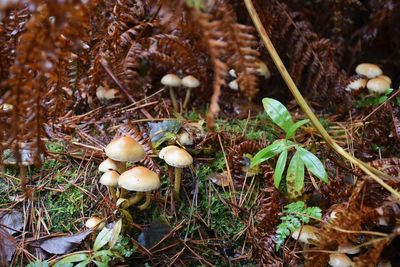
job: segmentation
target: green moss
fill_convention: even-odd
[[[76,187],[68,184],[63,192],[53,191],[48,191],[46,195],[41,199],[46,199],[45,203],[49,216],[51,220],[51,225],[48,221],[49,230],[53,232],[63,232],[73,230],[73,225],[76,220],[81,217],[81,214],[85,206],[84,200],[85,198],[84,193],[80,189]]]

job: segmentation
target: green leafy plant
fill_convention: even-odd
[[[390,96],[394,90],[391,88],[390,88],[382,95],[372,96],[368,96],[361,99],[357,100],[355,104],[356,108],[361,108],[370,106],[374,106],[379,105],[385,102]]]
[[[93,247],[93,251],[89,253],[88,252],[76,253],[66,257],[59,261],[54,265],[57,267],[64,267],[75,266],[84,267],[92,263],[99,267],[105,267],[109,266],[110,261],[114,258],[124,258],[121,256],[131,252],[124,247],[128,244],[120,236],[122,228],[122,220],[118,220],[114,225],[113,228],[109,228],[105,227],[100,231],[95,240]],[[107,243],[108,245],[108,249],[102,249]],[[123,241],[125,245],[117,243]]]
[[[307,224],[310,222],[310,218],[312,217],[320,219],[322,215],[320,207],[306,207],[304,201],[298,201],[293,203],[292,203],[285,206],[283,211],[284,215],[280,218],[282,222],[278,226],[276,232],[276,250],[279,250],[282,245],[285,241],[288,236],[296,230],[300,228],[304,223]]]
[[[287,169],[286,180],[286,187],[290,198],[298,197],[301,193],[304,186],[304,172],[305,168],[316,177],[325,182],[328,183],[327,173],[321,161],[312,153],[305,149],[299,144],[289,139],[294,137],[297,130],[302,126],[308,123],[308,119],[301,120],[297,122],[294,122],[289,112],[283,104],[274,99],[268,98],[263,98],[263,105],[266,112],[274,123],[280,127],[286,134],[285,139],[276,140],[275,142],[258,152],[251,160],[251,168],[256,166],[269,159],[279,155],[274,173],[274,184],[276,188],[279,188],[287,163],[288,153],[291,149],[295,150],[294,154],[291,159]]]

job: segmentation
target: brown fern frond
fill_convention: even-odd
[[[229,165],[231,170],[232,176],[235,186],[242,187],[246,174],[246,170],[249,166],[250,159],[245,154],[254,155],[263,147],[261,143],[257,141],[244,141],[244,142],[229,148],[227,152],[227,161]]]
[[[344,86],[345,76],[345,72],[340,69],[335,60],[334,47],[329,39],[319,37],[313,30],[311,24],[306,21],[300,12],[293,12],[284,4],[274,0],[271,0],[267,3],[263,2],[258,4],[258,8],[262,14],[264,19],[263,23],[271,32],[271,37],[283,58],[285,63],[288,67],[290,73],[294,80],[301,88],[305,88],[304,93],[318,102],[328,102],[331,108],[335,108],[341,111],[347,110],[351,105],[351,96],[345,92]]]
[[[222,25],[222,22],[217,20],[213,20],[212,15],[198,11],[193,10],[192,13],[195,21],[198,21],[203,39],[206,43],[207,48],[209,57],[213,67],[213,73],[214,77],[213,84],[213,93],[211,100],[209,111],[207,115],[207,124],[210,129],[213,129],[215,127],[214,120],[215,116],[219,113],[220,108],[218,102],[221,91],[221,86],[225,84],[225,76],[227,75],[228,67],[226,63],[223,60],[224,51],[227,49],[227,44],[224,40],[225,35],[221,29]]]
[[[254,30],[251,26],[243,25],[238,23],[233,10],[229,8],[229,5],[221,5],[218,11],[221,15],[221,26],[225,33],[225,38],[228,45],[227,50],[225,51],[227,58],[227,63],[229,67],[234,69],[237,74],[237,79],[240,89],[247,97],[252,98],[258,93],[258,78],[256,75],[256,71],[258,67],[259,57],[260,53],[254,48],[258,46],[258,42],[254,34]]]

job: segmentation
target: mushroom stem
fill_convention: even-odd
[[[181,181],[182,173],[182,168],[175,168],[175,173],[174,190],[174,194],[177,200],[178,198],[179,200],[180,190]]]
[[[114,187],[110,186],[108,186],[108,188],[111,194],[113,202],[114,201],[117,199],[116,195],[116,191]]]
[[[186,92],[186,93],[183,105],[183,109],[185,110],[189,102],[191,93],[191,88],[188,88]]]
[[[175,111],[178,112],[178,106],[176,96],[174,92],[174,89],[171,87],[169,87],[169,92],[172,104]]]
[[[144,194],[143,192],[137,192],[134,196],[123,202],[121,206],[124,210],[125,209],[137,203],[143,198]]]
[[[151,200],[151,192],[149,191],[147,192],[146,193],[146,200],[143,204],[138,206],[138,207],[140,210],[144,210],[148,208],[150,206]]]

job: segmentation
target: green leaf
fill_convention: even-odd
[[[309,119],[304,119],[302,120],[301,120],[297,122],[290,127],[286,133],[286,139],[288,139],[294,136],[297,130],[297,129],[306,124],[309,122]]]
[[[74,266],[77,267],[85,267],[92,261],[89,259],[84,261],[83,261],[76,265]]]
[[[114,225],[109,242],[109,247],[110,249],[113,248],[116,243],[119,236],[121,232],[122,226],[122,221],[120,218]]]
[[[100,250],[101,248],[111,240],[112,234],[112,229],[110,229],[106,227],[104,227],[101,231],[96,238],[96,239],[93,246],[93,250],[96,251]]]
[[[304,164],[300,157],[300,155],[298,151],[296,151],[291,160],[288,167],[286,181],[288,193],[290,198],[294,198],[299,196],[302,194],[302,190],[304,186]]]
[[[96,265],[98,267],[108,267],[109,266],[108,263],[105,263],[97,261],[93,261]]]
[[[280,188],[279,187],[284,170],[286,166],[286,164],[288,152],[287,150],[284,150],[280,155],[277,161],[274,173],[274,184],[276,188]]]
[[[293,124],[293,121],[291,116],[289,112],[284,105],[280,102],[274,99],[270,98],[264,98],[262,101],[265,110],[273,122],[276,124],[286,132],[288,132],[288,131]]]
[[[76,254],[68,256],[59,261],[55,264],[55,267],[61,267],[68,266],[72,266],[72,263],[81,262],[86,260],[89,259],[89,255],[86,253],[79,253],[81,254]]]
[[[257,165],[275,156],[280,153],[285,149],[286,145],[283,139],[280,141],[272,144],[259,151],[252,159],[251,161],[250,168],[252,168]]]
[[[307,169],[314,175],[324,182],[327,183],[329,182],[325,169],[321,161],[312,153],[305,149],[300,147],[296,147],[297,151],[299,154],[301,159],[304,163]]]

